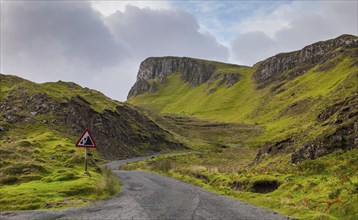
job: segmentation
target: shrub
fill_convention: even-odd
[[[153,169],[157,171],[167,172],[173,168],[171,160],[167,159],[163,159],[165,160],[156,161],[153,165]]]
[[[113,174],[112,170],[106,167],[102,168],[101,167],[102,177],[102,178],[98,184],[97,189],[97,191],[96,189],[98,195],[106,194],[113,195],[119,191],[120,185],[118,178]]]
[[[19,144],[20,147],[30,147],[33,145],[28,141],[21,141]]]
[[[9,176],[7,177],[6,177],[1,180],[1,184],[13,184],[17,182],[18,180],[19,179],[15,176]]]

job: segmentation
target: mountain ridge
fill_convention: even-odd
[[[308,69],[312,68],[315,64],[323,63],[329,59],[335,58],[342,53],[348,54],[352,57],[358,57],[358,50],[353,48],[358,48],[358,40],[357,36],[351,35],[342,35],[336,38],[324,41],[317,42],[304,47],[300,50],[290,52],[280,53],[268,58],[253,65],[254,71],[253,76],[257,84],[263,84],[272,81],[286,71],[291,70],[286,77],[292,79],[305,73]],[[128,99],[146,92],[153,93],[157,91],[159,84],[163,84],[171,73],[181,72],[182,80],[189,83],[191,87],[195,87],[206,82],[221,65],[236,67],[249,67],[247,66],[199,59],[186,57],[178,57],[168,56],[166,57],[150,57],[144,60],[140,65],[136,82],[128,93]],[[232,83],[234,84],[239,80],[237,79]],[[353,64],[358,66],[358,63]],[[304,67],[299,66],[304,64]],[[334,64],[332,62],[330,66]]]
[[[352,57],[358,57],[358,50],[348,50],[350,49],[358,47],[358,37],[351,35],[342,35],[338,37],[330,40],[317,42],[310,45],[306,46],[300,50],[286,53],[281,53],[254,64],[257,68],[254,73],[253,76],[258,84],[263,84],[273,80],[278,77],[284,72],[291,69],[287,76],[290,80],[305,73],[308,69],[312,68],[315,64],[323,63],[329,59],[336,58],[339,54],[344,53],[348,54]],[[330,68],[335,63],[331,63]]]
[[[219,72],[223,75],[221,81],[230,87],[239,80],[238,72],[234,69],[240,66],[239,65],[222,63],[220,62],[203,60],[185,57],[149,57],[140,64],[136,82],[128,93],[128,98],[130,98],[144,93],[148,91],[152,93],[157,91],[159,85],[164,83],[171,74],[180,71],[182,80],[188,83],[192,87],[198,86],[208,81],[215,81]],[[232,70],[219,68],[225,65],[233,67]]]
[[[247,67],[222,63],[210,79],[194,85],[184,79],[182,74],[176,70],[172,72],[166,72],[164,78],[156,83],[156,89],[129,98],[127,102],[161,114],[175,114],[192,116],[212,121],[234,123],[258,124],[266,128],[264,133],[250,139],[246,142],[249,146],[262,147],[262,151],[257,157],[268,153],[283,152],[292,152],[292,162],[296,163],[307,158],[314,158],[333,152],[325,148],[320,148],[317,143],[310,154],[306,149],[310,141],[318,143],[320,139],[328,139],[343,127],[347,127],[345,135],[350,136],[348,144],[356,147],[355,136],[351,133],[358,130],[353,126],[356,119],[357,94],[358,42],[358,37],[350,35],[343,35],[334,39],[318,42],[307,46],[300,50],[292,52],[279,54],[258,63],[251,67]],[[231,73],[236,77],[232,84],[222,83],[226,69],[230,69]],[[146,79],[142,75],[146,73],[151,74],[150,69],[146,70],[140,69],[141,79]],[[149,58],[150,60],[157,59],[161,61],[161,65],[165,65],[165,58]],[[336,145],[336,150],[345,149],[343,145]],[[151,75],[151,80],[155,80],[155,76],[161,75],[157,73]],[[210,64],[212,61],[201,61]],[[285,140],[289,140],[286,144],[282,144]],[[352,101],[345,103],[347,99]],[[344,139],[343,135],[338,136]]]

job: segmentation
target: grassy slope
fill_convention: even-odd
[[[90,162],[89,169],[92,179],[83,173],[83,165],[84,149],[73,146],[78,137],[73,137],[66,132],[66,125],[59,123],[55,126],[42,122],[56,119],[51,115],[34,115],[34,123],[21,122],[13,124],[4,124],[6,121],[1,121],[0,126],[6,127],[7,132],[1,132],[0,147],[1,154],[0,171],[1,180],[0,185],[0,210],[39,209],[84,205],[93,200],[107,197],[119,190],[119,183],[115,181],[107,171],[102,172]],[[76,94],[80,94],[87,99],[95,110],[102,111],[106,108],[112,108],[118,103],[111,100],[95,90],[83,89],[76,84],[63,82],[55,83],[36,84],[14,76],[2,76],[0,82],[0,98],[3,100],[9,96],[13,97],[11,104],[14,108],[22,100],[17,98],[23,93],[31,95],[43,92],[59,101],[64,102]],[[101,161],[96,151],[92,151],[91,162]],[[24,109],[16,113],[18,115],[29,116],[28,110]]]
[[[335,59],[344,58],[335,67],[324,72],[314,72],[319,66],[312,68],[305,74],[293,80],[286,82],[281,88],[285,90],[278,94],[270,91],[275,84],[263,89],[257,90],[252,75],[255,68],[243,67],[236,67],[242,77],[239,82],[229,88],[222,86],[203,84],[194,88],[190,88],[188,84],[183,83],[179,73],[172,74],[166,83],[162,85],[156,93],[146,93],[132,98],[128,100],[129,103],[140,106],[155,112],[186,115],[191,115],[213,121],[226,122],[246,123],[251,124],[258,123],[266,127],[266,132],[257,137],[252,138],[250,145],[261,145],[268,141],[276,141],[281,140],[293,134],[303,133],[306,138],[314,137],[323,132],[323,127],[315,120],[318,114],[326,107],[353,94],[356,90],[356,68],[350,68],[353,61],[352,58],[340,56]],[[217,90],[212,94],[208,93],[213,88]],[[301,137],[302,141],[305,141],[302,134]],[[220,69],[224,73],[224,68]]]
[[[271,92],[277,84],[258,90],[252,78],[252,74],[255,68],[237,67],[238,71],[242,76],[239,82],[229,88],[222,86],[204,84],[195,88],[191,88],[181,80],[179,73],[171,75],[166,83],[162,85],[156,93],[148,94],[143,94],[128,100],[128,102],[162,114],[190,115],[211,121],[245,123],[264,128],[264,131],[258,130],[245,138],[244,148],[201,150],[197,148],[200,152],[190,155],[157,158],[150,162],[142,162],[124,168],[135,168],[148,169],[184,180],[223,194],[235,197],[254,204],[276,210],[284,214],[304,219],[358,219],[358,209],[355,205],[358,201],[358,186],[356,169],[358,171],[357,150],[336,153],[311,161],[306,161],[297,166],[289,164],[290,155],[280,154],[273,156],[268,156],[257,166],[252,167],[247,165],[252,161],[257,150],[251,146],[261,146],[265,143],[278,141],[294,136],[297,147],[325,132],[330,133],[335,129],[334,125],[326,126],[327,121],[321,122],[317,121],[317,117],[325,108],[343,100],[347,97],[355,96],[357,89],[357,68],[352,66],[354,59],[342,55],[334,59],[343,59],[335,66],[325,71],[314,71],[320,67],[327,64],[330,60],[314,67],[305,74],[283,84],[276,92]],[[253,186],[258,182],[269,182],[276,179],[282,185],[275,191],[267,194],[253,193]],[[163,122],[159,119],[155,120],[168,130],[173,129],[169,122]],[[202,142],[208,141],[212,135],[204,132],[202,137]],[[227,133],[230,137],[223,138],[222,144],[229,140],[233,143],[233,133]],[[240,183],[244,189],[238,190],[232,186]],[[185,136],[185,132],[179,133],[179,138]],[[208,93],[212,89],[217,90],[212,94]],[[174,133],[179,129],[174,127]],[[193,132],[189,130],[189,137]],[[240,134],[236,139],[241,139]],[[195,133],[201,133],[200,129]],[[330,120],[334,120],[334,115]]]
[[[210,121],[200,119],[193,117],[173,115],[157,115],[150,112],[145,112],[149,117],[164,129],[170,132],[177,141],[183,143],[191,149],[200,150],[218,148],[225,148],[242,146],[247,144],[247,140],[252,136],[259,135],[264,132],[264,127],[257,125],[252,125],[232,123],[214,123]]]

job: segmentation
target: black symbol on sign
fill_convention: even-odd
[[[91,146],[95,145],[93,144],[91,139],[88,135],[87,137],[85,137],[80,141],[80,145],[85,146]]]

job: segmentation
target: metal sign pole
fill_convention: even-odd
[[[87,156],[88,152],[87,151],[87,146],[85,149],[85,171],[83,171],[87,174],[88,173],[87,166]]]
[[[91,174],[88,172],[87,167],[88,161],[87,156],[88,152],[88,148],[86,146],[85,151],[85,169],[84,173],[90,177],[91,179]]]

